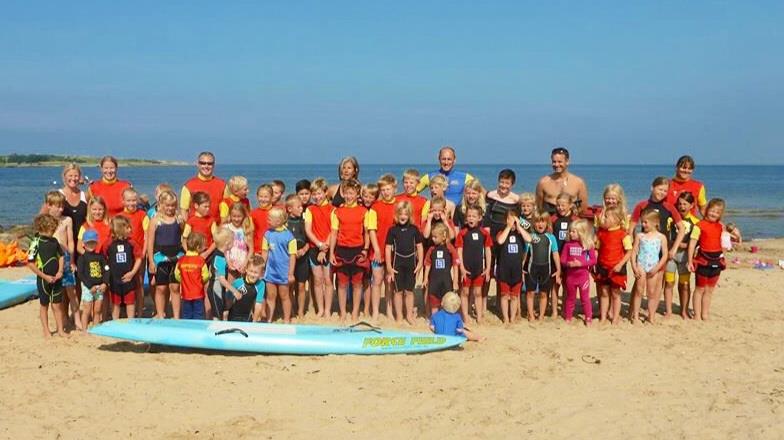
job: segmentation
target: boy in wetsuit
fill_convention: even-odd
[[[294,276],[295,280],[290,287],[296,298],[297,310],[297,317],[300,318],[304,317],[306,306],[307,292],[305,284],[310,277],[310,266],[308,258],[308,253],[310,248],[305,231],[305,225],[303,217],[303,205],[301,199],[298,194],[290,194],[285,198],[286,209],[288,216],[286,227],[292,234],[296,240],[297,250],[295,255]],[[310,194],[308,187],[308,198]]]
[[[523,262],[526,248],[524,244],[531,241],[532,237],[520,224],[519,218],[520,213],[516,207],[508,210],[506,217],[506,226],[499,231],[495,238],[497,245],[497,258],[495,267],[502,318],[504,323],[508,324],[515,321],[517,313],[520,308],[519,303],[523,280]]]
[[[110,276],[110,296],[112,303],[112,319],[119,319],[121,306],[126,305],[126,317],[131,318],[135,317],[135,309],[138,279],[137,274],[142,266],[143,258],[142,250],[129,240],[131,233],[131,223],[124,215],[119,215],[111,219],[112,241],[107,251]]]
[[[206,294],[212,313],[212,319],[223,320],[226,296],[236,293],[236,291],[228,280],[228,274],[229,270],[225,255],[233,243],[233,233],[225,227],[217,228],[214,238],[215,249],[209,264],[210,277],[207,288]]]
[[[432,229],[431,235],[433,244],[428,250],[424,259],[424,284],[427,290],[427,297],[431,315],[437,312],[444,296],[448,292],[458,290],[458,276],[459,258],[456,249],[449,243],[447,226],[443,223],[437,223]]]
[[[241,278],[236,279],[232,284],[233,290],[225,292],[224,303],[223,319],[229,321],[252,322],[254,315],[261,317],[261,313],[254,310],[264,307],[265,297],[265,284],[261,277],[264,271],[264,259],[259,255],[253,255],[249,257],[244,274]]]
[[[66,295],[63,299],[63,308],[65,319],[68,320],[68,308],[70,308],[73,315],[73,323],[78,330],[83,330],[79,309],[79,303],[76,293],[75,283],[76,261],[74,236],[73,231],[73,222],[71,217],[63,216],[63,210],[66,202],[65,197],[60,191],[54,190],[46,194],[45,202],[47,213],[51,215],[58,220],[58,226],[54,236],[60,244],[64,253],[64,262],[62,284]]]
[[[430,330],[437,334],[452,336],[464,336],[470,341],[481,341],[483,338],[464,327],[464,322],[461,316],[458,312],[461,306],[461,299],[456,293],[450,291],[445,294],[441,302],[441,309],[433,313],[430,320]]]
[[[560,276],[560,261],[556,239],[551,233],[547,232],[551,221],[549,212],[536,212],[533,216],[534,233],[531,234],[531,240],[526,246],[527,257],[524,265],[525,281],[527,292],[526,296],[527,314],[527,319],[532,322],[535,318],[534,303],[534,295],[539,292],[539,314],[537,319],[542,321],[546,313],[547,300],[554,281],[558,281]],[[551,306],[557,316],[557,297],[551,296]]]
[[[64,316],[62,303],[63,297],[63,290],[62,281],[64,266],[64,253],[58,241],[53,236],[58,227],[58,219],[48,214],[40,214],[34,220],[33,225],[36,235],[31,243],[28,255],[28,268],[37,276],[36,283],[40,302],[39,316],[45,338],[51,337],[48,321],[48,311],[50,303],[55,317],[58,336],[67,337],[63,325]]]
[[[490,271],[492,239],[488,230],[480,225],[483,214],[481,207],[477,206],[469,206],[466,210],[466,223],[457,236],[455,245],[458,251],[461,271],[463,278],[463,289],[461,293],[463,320],[468,322],[469,308],[469,294],[473,294],[475,311],[478,324],[481,324],[487,299],[482,296],[483,284],[489,280]]]

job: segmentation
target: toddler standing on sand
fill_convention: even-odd
[[[723,228],[721,220],[726,205],[723,199],[716,198],[709,201],[706,208],[706,216],[695,226],[691,236],[688,253],[689,269],[695,273],[696,283],[693,300],[694,312],[694,319],[701,320],[707,320],[709,316],[712,295],[721,273],[726,268],[726,264],[721,245],[721,235]]]
[[[204,319],[205,315],[204,290],[205,284],[210,277],[210,273],[205,260],[200,254],[204,247],[205,238],[200,232],[194,232],[188,238],[186,244],[186,254],[178,260],[175,270],[175,276],[181,287],[182,307],[182,319]]]
[[[626,265],[631,256],[632,250],[632,241],[625,228],[622,228],[622,212],[619,207],[604,209],[602,227],[598,229],[596,246],[598,250],[598,258],[594,276],[600,300],[600,321],[604,322],[610,311],[610,319],[614,325],[620,322],[621,299],[620,294],[621,290],[626,288],[627,274]]]
[[[632,257],[632,267],[637,281],[633,293],[630,316],[631,322],[634,323],[638,321],[642,295],[644,291],[648,299],[648,322],[654,323],[662,289],[662,273],[668,258],[667,237],[658,230],[659,222],[659,213],[654,210],[645,210],[641,216],[642,224],[642,232],[636,235],[633,246]]]
[[[595,240],[593,229],[587,220],[579,219],[571,223],[568,233],[568,239],[561,252],[561,266],[564,271],[564,286],[566,291],[564,299],[564,319],[568,322],[572,321],[577,292],[579,288],[582,307],[587,327],[591,325],[593,316],[590,295],[590,269],[597,263],[597,256],[595,248]]]
[[[137,275],[143,263],[142,249],[137,247],[130,239],[131,227],[129,220],[122,214],[111,218],[112,241],[107,252],[110,276],[110,296],[112,304],[112,319],[119,319],[122,304],[126,306],[126,317],[131,318],[135,317],[136,297],[138,293],[137,287],[138,279]]]
[[[36,281],[40,304],[39,315],[45,339],[51,336],[48,324],[48,311],[50,303],[55,318],[58,335],[62,337],[68,336],[64,331],[63,322],[64,315],[62,302],[63,298],[62,282],[64,262],[64,253],[58,241],[53,236],[58,226],[58,220],[48,214],[40,214],[34,220],[33,225],[36,235],[31,243],[28,255],[28,267],[37,277]]]
[[[287,216],[281,208],[275,207],[270,210],[268,218],[270,228],[265,233],[262,242],[261,254],[266,263],[266,270],[264,276],[267,292],[268,323],[273,321],[277,298],[280,299],[284,323],[290,323],[291,317],[291,301],[289,293],[289,283],[295,282],[294,271],[296,263],[297,243],[292,233],[286,227]]]

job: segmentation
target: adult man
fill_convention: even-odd
[[[563,192],[571,195],[575,201],[577,214],[582,213],[588,202],[588,192],[587,187],[583,179],[573,174],[568,171],[569,161],[569,151],[565,148],[557,147],[552,150],[551,155],[551,161],[553,173],[543,176],[537,184],[536,191],[536,202],[539,209],[548,212],[552,215],[556,213],[556,199],[559,194]]]
[[[204,151],[198,155],[197,166],[197,175],[188,180],[182,188],[180,198],[180,212],[183,218],[187,218],[194,213],[191,203],[191,194],[201,191],[207,193],[210,197],[210,216],[217,221],[220,219],[219,208],[220,203],[224,196],[225,182],[214,175],[215,157],[213,153]]]
[[[454,148],[450,146],[443,146],[439,151],[438,157],[440,169],[423,175],[420,180],[417,186],[417,192],[421,192],[429,186],[430,178],[439,174],[444,176],[447,180],[447,188],[445,192],[445,197],[456,205],[460,203],[465,185],[475,178],[468,173],[455,170],[454,167],[456,156]]]

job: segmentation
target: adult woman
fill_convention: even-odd
[[[64,196],[66,202],[63,207],[62,216],[71,218],[72,222],[73,236],[73,242],[76,243],[79,229],[86,220],[87,212],[87,197],[84,191],[81,190],[80,183],[83,178],[81,168],[75,163],[70,163],[65,165],[62,173],[63,185],[59,190]]]
[[[358,179],[360,168],[357,159],[353,156],[347,156],[341,160],[338,166],[338,175],[340,182],[343,182],[352,179]],[[345,201],[341,192],[341,186],[339,182],[330,186],[328,190],[328,194],[331,199],[333,206],[340,207]]]
[[[107,218],[113,217],[119,214],[123,211],[123,198],[122,194],[124,190],[132,185],[127,181],[117,179],[118,161],[112,156],[105,156],[99,161],[99,166],[102,176],[100,180],[91,183],[88,190],[88,199],[98,196],[102,197],[106,204],[107,212]]]
[[[678,160],[676,164],[674,177],[670,179],[669,186],[665,201],[674,207],[677,203],[678,197],[682,192],[687,191],[694,195],[696,202],[692,211],[692,215],[697,215],[698,211],[703,217],[705,214],[705,209],[707,205],[707,200],[705,187],[702,182],[692,179],[695,167],[694,159],[689,155],[683,155]]]

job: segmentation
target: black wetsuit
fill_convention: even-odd
[[[264,287],[263,281],[253,284],[248,283],[243,277],[239,283],[235,280],[233,285],[242,295],[238,301],[233,294],[227,291],[225,294],[224,302],[225,310],[229,310],[227,321],[252,322],[253,314],[259,287]]]
[[[524,265],[526,273],[525,277],[526,291],[548,292],[552,285],[553,264],[552,255],[553,251],[557,249],[557,243],[555,238],[552,234],[546,233],[542,234],[534,233],[532,236],[532,241],[527,248],[526,261]]]
[[[469,278],[474,279],[481,275],[484,270],[485,247],[491,247],[492,243],[487,230],[479,225],[473,228],[465,227],[458,234],[457,247],[463,247],[463,265],[468,272]]]
[[[305,232],[304,219],[301,217],[294,217],[288,216],[287,227],[294,237],[297,244],[297,250],[300,250],[306,246],[308,242],[308,239]],[[295,280],[298,282],[306,282],[310,276],[310,265],[307,253],[300,257],[296,258],[294,274]]]
[[[131,271],[135,262],[133,244],[128,240],[114,240],[109,246],[107,253],[109,264],[110,284],[110,290],[112,294],[123,296],[132,291],[136,288],[136,277],[126,283],[122,281],[122,277],[127,273]]]
[[[155,285],[164,285],[172,283],[177,283],[174,272],[178,254],[182,252],[182,247],[181,240],[182,230],[180,224],[176,221],[172,223],[166,223],[160,222],[157,226],[155,232],[155,239],[153,252],[162,254],[169,260],[157,264],[155,276]]]
[[[212,255],[211,261],[209,263],[210,277],[207,289],[207,296],[213,311],[213,315],[219,319],[223,319],[222,314],[224,310],[224,296],[231,295],[218,280],[217,277],[222,277],[228,281],[228,266],[223,252],[216,248]]]
[[[568,239],[568,231],[571,224],[574,220],[574,217],[570,216],[563,217],[559,215],[556,215],[553,220],[553,234],[556,238],[559,252],[562,250],[565,243]]]
[[[508,235],[504,243],[498,246],[498,250],[496,266],[496,280],[510,285],[511,286],[522,282],[522,275],[523,259],[526,247],[522,236],[517,231],[511,231]]]
[[[455,282],[452,278],[452,268],[457,258],[456,250],[449,244],[436,245],[430,248],[425,259],[425,264],[429,266],[428,279],[428,294],[440,299],[448,292],[452,290]]]
[[[408,224],[404,225],[396,224],[389,229],[386,238],[386,245],[392,245],[392,266],[397,273],[394,276],[395,291],[413,291],[415,284],[415,276],[414,272],[416,265],[417,245],[422,243],[423,239],[421,234],[415,225]]]
[[[60,269],[60,260],[64,255],[62,248],[55,237],[36,235],[31,242],[28,254],[28,261],[35,263],[37,268],[45,274],[53,276],[57,274]],[[39,296],[40,305],[56,304],[62,302],[62,294],[63,290],[62,281],[62,277],[52,283],[45,281],[42,277],[37,277],[36,284]]]

